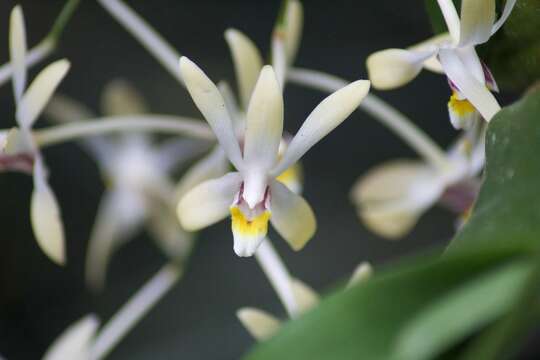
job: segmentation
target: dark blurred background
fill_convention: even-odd
[[[31,231],[28,214],[32,178],[21,174],[3,174],[0,178],[1,196],[0,217],[0,353],[10,359],[38,359],[54,339],[70,324],[89,312],[96,312],[104,323],[166,260],[146,234],[139,235],[113,257],[105,292],[93,296],[83,285],[83,269],[86,244],[103,187],[97,168],[90,158],[73,143],[50,147],[45,151],[47,163],[51,170],[51,184],[58,195],[66,228],[68,263],[65,269],[54,265],[38,248]],[[415,153],[374,119],[357,111],[348,120],[304,157],[305,196],[313,206],[319,221],[317,234],[303,251],[295,253],[276,235],[270,234],[292,273],[321,292],[329,291],[338,281],[348,277],[358,263],[367,260],[377,267],[396,259],[448,241],[453,232],[453,216],[440,209],[431,210],[408,237],[398,242],[385,241],[367,231],[358,221],[348,197],[349,190],[359,175],[380,162],[397,157],[416,157]],[[256,306],[283,316],[284,311],[254,259],[242,259],[234,256],[229,223],[225,221],[202,232],[185,277],[111,354],[110,359],[236,359],[255,343],[235,318],[235,311],[242,306]],[[141,46],[94,1],[84,0],[66,29],[57,52],[30,72],[34,74],[53,58],[67,57],[73,67],[58,91],[83,101],[97,111],[101,89],[112,78],[127,78],[144,94],[153,112],[200,116],[186,92]],[[350,0],[304,1],[305,22],[303,39],[296,65],[325,71],[350,79],[366,78],[365,59],[370,53],[383,48],[408,46],[432,35],[422,1],[362,1]],[[202,1],[157,0],[128,2],[183,54],[187,55],[204,68],[213,80],[224,78],[233,81],[233,67],[222,33],[229,27],[236,27],[250,36],[265,54],[268,50],[270,33],[279,7],[279,1]],[[446,147],[456,134],[448,121],[446,107],[449,91],[443,77],[423,72],[416,81],[401,89],[377,94],[409,116],[438,142]],[[46,34],[63,4],[60,0],[22,0],[30,47]],[[325,95],[290,84],[285,93],[286,128],[294,133],[306,116]],[[0,63],[8,62],[8,16],[16,1],[0,0]],[[10,83],[0,88],[0,128],[14,125],[14,109]]]

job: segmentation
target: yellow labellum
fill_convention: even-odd
[[[231,214],[232,226],[233,231],[237,233],[241,234],[245,236],[255,236],[267,233],[268,227],[268,222],[271,216],[271,212],[267,210],[262,213],[258,216],[250,220],[247,219],[240,209],[236,206],[232,206],[230,209]]]
[[[454,112],[457,116],[462,117],[469,115],[475,112],[476,110],[472,104],[466,99],[460,100],[455,92],[453,92],[448,103],[449,108]]]

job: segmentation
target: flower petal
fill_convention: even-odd
[[[65,248],[64,233],[58,203],[46,179],[46,171],[42,160],[40,156],[36,156],[34,164],[34,187],[31,199],[31,220],[34,233],[39,246],[49,258],[56,263],[61,265],[65,264]]]
[[[516,0],[506,0],[505,3],[503,11],[501,17],[497,20],[492,29],[491,32],[492,35],[500,29],[500,28],[508,18],[516,2]]]
[[[245,214],[241,206],[234,205],[230,207],[231,219],[231,228],[233,233],[234,243],[233,249],[237,256],[244,257],[249,257],[254,254],[264,240],[268,230],[268,222],[272,213],[266,209],[260,209],[262,205],[256,210],[257,214]]]
[[[147,108],[146,103],[142,95],[127,81],[117,79],[112,81],[105,86],[101,100],[101,105],[102,113],[109,116],[139,114],[147,112]]]
[[[229,85],[226,81],[222,80],[218,84],[217,86],[224,99],[228,112],[230,115],[233,126],[233,128],[237,134],[241,133],[242,137],[245,130],[245,112],[239,108],[238,103],[234,94]]]
[[[373,271],[371,264],[368,262],[362,262],[357,266],[352,275],[347,285],[347,288],[349,288],[360,283],[364,282],[369,279],[372,275]]]
[[[180,70],[186,86],[196,105],[208,122],[215,134],[219,142],[224,149],[229,159],[239,171],[242,166],[242,157],[237,138],[236,138],[232,123],[223,98],[216,86],[199,67],[186,57],[180,57]]]
[[[236,314],[241,323],[246,329],[256,340],[261,341],[267,340],[275,334],[281,328],[281,321],[272,315],[264,311],[254,308],[245,307],[238,310]]]
[[[437,0],[438,3],[446,23],[447,27],[452,38],[454,43],[458,44],[460,36],[460,20],[456,9],[454,5],[453,0]]]
[[[491,35],[491,31],[495,20],[495,0],[462,0],[461,5],[460,33],[459,46],[477,45],[486,42]]]
[[[485,85],[481,83],[468,71],[463,62],[455,51],[445,49],[440,51],[439,56],[442,65],[447,75],[452,82],[455,83],[459,90],[474,106],[483,117],[488,123],[494,115],[500,110],[500,106],[497,101]]]
[[[254,43],[244,34],[238,30],[234,29],[228,29],[225,33],[225,37],[232,55],[241,101],[244,109],[248,107],[249,102],[259,74],[263,65],[263,61],[259,51]]]
[[[285,186],[277,181],[273,181],[270,185],[271,203],[272,216],[270,220],[276,230],[289,244],[295,250],[301,250],[305,245],[313,236],[316,230],[316,219],[312,209],[304,198],[294,193]]]
[[[370,82],[365,80],[359,80],[349,84],[335,92],[323,100],[311,113],[304,122],[287,148],[283,157],[271,171],[271,176],[278,176],[284,171],[300,159],[309,149],[344,121],[358,106],[369,91]]]
[[[20,126],[30,128],[41,112],[49,100],[59,84],[66,74],[70,66],[67,60],[63,59],[55,62],[49,65],[39,73],[23,96],[17,108],[16,118]]]
[[[177,210],[178,217],[183,228],[189,231],[195,231],[210,225],[224,218],[228,215],[230,206],[234,199],[235,194],[238,192],[242,179],[241,174],[236,173],[229,173],[220,178],[206,181],[193,188],[183,196],[178,205]]]
[[[278,151],[283,131],[283,100],[280,88],[273,70],[271,66],[265,66],[262,70],[256,85],[248,108],[246,126],[244,150],[244,190],[243,197],[252,208],[263,199],[266,188],[266,174],[275,163],[278,156]]]
[[[298,306],[299,313],[305,312],[315,307],[320,301],[319,296],[310,286],[298,279],[292,279],[292,290],[296,301]]]
[[[452,39],[449,33],[443,33],[434,36],[424,41],[409,47],[405,50],[414,51],[412,52],[436,51],[431,57],[424,61],[423,66],[424,68],[433,72],[440,73],[444,73],[441,65],[437,57],[437,53],[439,46],[445,46],[451,43]]]
[[[412,51],[400,49],[388,49],[376,52],[370,55],[367,59],[366,64],[370,80],[376,89],[385,90],[396,88],[404,85],[416,77],[420,72],[425,61],[433,57],[436,53],[436,48],[419,51]]]
[[[303,8],[301,2],[297,0],[290,0],[286,2],[286,7],[284,21],[284,26],[282,30],[285,34],[285,47],[287,59],[287,64],[289,65],[293,63],[297,53],[300,43],[302,34],[303,22]]]
[[[360,178],[354,186],[351,192],[351,200],[356,204],[358,215],[369,229],[379,235],[389,239],[396,239],[405,235],[415,224],[424,211],[435,203],[444,190],[444,183],[441,176],[429,167],[421,162],[405,160],[395,160],[376,167]]]
[[[21,6],[17,5],[13,9],[10,16],[10,52],[11,62],[13,69],[13,89],[16,102],[19,103],[22,97],[25,88],[27,72],[26,71],[26,52],[27,48],[26,41],[26,34],[23,14]]]
[[[91,344],[99,325],[99,321],[95,315],[89,314],[67,328],[54,342],[48,349],[42,360],[89,359],[90,355],[89,353]]]

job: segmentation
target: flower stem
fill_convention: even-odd
[[[293,293],[291,277],[285,265],[277,252],[271,242],[267,237],[261,244],[255,253],[255,256],[260,266],[276,292],[280,300],[291,318],[298,314],[298,305]]]
[[[165,265],[139,290],[120,309],[104,326],[100,331],[92,345],[90,352],[92,360],[100,360],[107,356],[112,350],[127,334],[152,308],[178,281],[181,278],[182,272],[178,266],[172,263]]]
[[[447,171],[450,165],[445,152],[430,138],[408,118],[403,114],[379,98],[372,94],[368,94],[360,104],[359,108],[370,114],[395,133],[404,141],[410,145],[418,154],[435,167],[442,171]],[[315,70],[296,68],[292,68],[288,74],[288,80],[299,85],[306,86],[327,92],[333,92],[347,85],[347,81],[338,77]]]
[[[190,136],[196,138],[208,140],[215,140],[215,136],[207,125],[198,120],[176,116],[148,114],[144,115],[116,116],[99,118],[88,121],[55,126],[40,130],[33,131],[37,145],[43,147],[83,137],[123,131],[128,132],[147,131],[167,133]]]

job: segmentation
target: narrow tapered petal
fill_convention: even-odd
[[[283,130],[283,100],[276,76],[271,66],[265,66],[262,70],[256,85],[248,108],[246,126],[244,150],[244,198],[251,208],[262,200],[266,189],[266,174],[275,163],[278,156],[278,152]]]
[[[39,73],[23,96],[17,108],[16,118],[20,126],[30,128],[33,124],[53,94],[59,84],[66,74],[70,66],[67,60],[63,59],[55,62],[49,65]]]
[[[46,170],[40,156],[36,156],[34,167],[34,187],[31,199],[31,220],[34,234],[39,245],[46,255],[56,263],[62,265],[65,263],[65,249],[64,232],[60,214],[60,210],[55,196],[48,184],[46,177]]]
[[[497,20],[492,29],[491,32],[492,35],[500,29],[500,28],[508,18],[511,13],[514,6],[516,2],[516,0],[506,0],[505,3],[502,13],[501,17]]]
[[[477,45],[486,42],[491,35],[491,31],[495,20],[495,0],[462,0],[461,4],[460,35],[459,46]]]
[[[411,46],[406,49],[407,50],[415,52],[434,52],[432,56],[425,60],[424,59],[423,66],[424,68],[430,71],[438,73],[444,73],[441,65],[437,57],[437,52],[439,47],[444,46],[451,45],[452,39],[449,33],[442,33],[444,34],[439,34],[417,44]]]
[[[435,203],[444,190],[444,183],[438,174],[426,165],[420,162],[404,160],[395,160],[376,167],[360,178],[354,186],[351,192],[351,199],[356,206],[359,217],[369,229],[379,235],[389,239],[397,239],[404,236],[410,231],[424,211]]]
[[[305,245],[313,236],[316,230],[316,219],[312,209],[304,198],[294,193],[285,186],[277,181],[273,181],[270,185],[272,218],[270,220],[276,230],[289,244],[295,250],[301,250]]]
[[[452,0],[437,0],[438,3],[446,23],[447,27],[452,38],[454,43],[456,44],[459,42],[460,34],[460,20],[456,9]]]
[[[419,51],[413,51],[398,49],[388,49],[376,52],[368,57],[366,63],[370,81],[376,89],[385,90],[396,88],[404,85],[414,79],[420,72],[425,61],[433,57],[436,53],[436,48]]]
[[[9,36],[10,44],[10,55],[13,72],[13,87],[15,99],[17,103],[21,100],[26,83],[26,78],[27,74],[26,69],[26,34],[23,15],[21,6],[17,5],[13,9],[10,16],[10,32]]]
[[[303,8],[301,2],[297,0],[287,1],[287,7],[285,11],[284,25],[283,29],[285,37],[285,45],[287,60],[287,64],[289,65],[293,63],[296,57],[301,40],[303,24]]]
[[[225,101],[225,104],[230,115],[233,124],[233,128],[238,135],[241,132],[243,134],[245,126],[245,110],[240,108],[236,97],[231,88],[227,82],[222,80],[218,84],[217,86]]]
[[[244,109],[247,109],[249,102],[252,93],[263,64],[262,58],[259,51],[254,43],[243,33],[235,29],[228,29],[225,33],[225,38],[228,44],[232,57],[242,105]]]
[[[369,279],[372,275],[373,274],[373,270],[371,264],[368,262],[361,262],[355,269],[347,285],[347,288],[351,287],[360,283],[364,282]]]
[[[275,168],[270,173],[276,177],[296,162],[314,145],[344,121],[358,106],[367,94],[370,86],[370,82],[366,80],[358,80],[350,84],[335,92],[323,100],[312,112],[307,118],[287,148],[284,155]]]
[[[205,181],[192,189],[183,196],[178,205],[177,212],[180,222],[183,228],[189,231],[196,231],[217,222],[226,217],[229,213],[229,208],[233,201],[235,194],[239,191],[242,178],[239,173],[229,173],[219,178]]]
[[[102,95],[101,104],[102,113],[109,116],[136,114],[141,114],[147,111],[146,103],[142,95],[129,83],[123,80],[114,80],[107,84]]]
[[[84,317],[66,329],[53,343],[48,349],[44,355],[43,360],[57,360],[76,359],[85,360],[90,358],[90,349],[92,341],[96,334],[99,324],[98,318],[95,315],[91,314]]]
[[[261,341],[267,340],[275,334],[281,328],[281,321],[272,315],[264,311],[254,308],[245,307],[238,310],[236,314],[241,323],[246,329],[256,340]]]
[[[448,77],[459,89],[460,93],[472,103],[485,120],[489,122],[494,115],[500,110],[500,106],[492,94],[485,85],[479,82],[467,69],[465,65],[456,52],[451,50],[441,50],[439,55],[441,63]]]
[[[474,46],[463,46],[465,47],[455,48],[455,53],[460,59],[469,73],[473,75],[476,80],[482,84],[486,83],[484,68],[480,59],[477,54]]]
[[[307,311],[313,308],[318,304],[320,300],[319,296],[310,286],[298,279],[292,279],[292,289],[295,299],[297,303],[299,312],[302,313]]]
[[[196,105],[208,122],[215,134],[219,142],[224,149],[230,160],[239,171],[242,167],[242,157],[238,141],[235,135],[232,122],[223,98],[216,86],[199,67],[186,57],[180,58],[180,70],[186,86]]]

